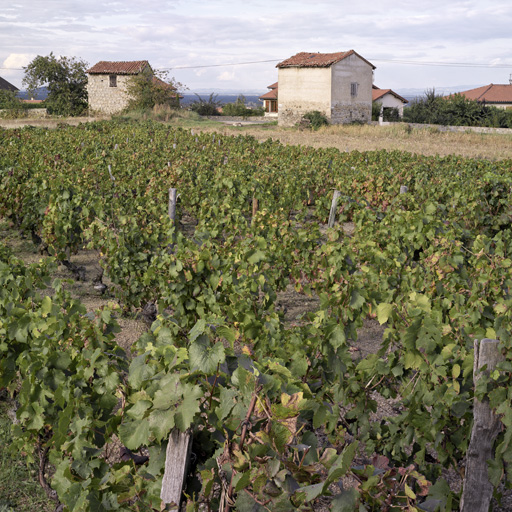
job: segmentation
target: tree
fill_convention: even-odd
[[[131,98],[128,105],[128,110],[144,110],[153,108],[156,105],[167,105],[175,108],[179,107],[179,90],[185,88],[182,84],[174,80],[174,78],[168,79],[167,72],[158,72],[154,73],[151,69],[145,67],[144,71],[133,77],[129,82],[127,86],[127,92]]]
[[[2,110],[0,117],[8,118],[12,118],[21,117],[25,114],[26,109],[24,104],[16,97],[16,93],[12,91],[8,90],[0,90],[0,110]]]
[[[45,104],[49,114],[74,116],[83,114],[87,107],[87,79],[86,70],[88,65],[85,61],[71,57],[55,57],[52,52],[48,57],[36,56],[24,69],[25,73],[23,84],[32,95],[36,89],[43,86],[47,87],[49,92]]]
[[[226,116],[240,116],[244,117],[253,116],[260,116],[264,114],[264,110],[262,106],[254,109],[248,108],[246,105],[246,99],[244,95],[239,95],[234,103],[228,103],[223,106],[222,114]]]
[[[203,99],[197,94],[198,99],[190,104],[190,109],[200,115],[205,116],[216,116],[220,115],[219,109],[223,104],[217,100],[217,96],[212,92],[207,100]]]

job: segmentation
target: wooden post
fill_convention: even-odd
[[[331,205],[329,218],[328,223],[328,228],[330,228],[334,227],[335,222],[336,218],[336,210],[338,201],[341,194],[338,190],[334,190],[332,201]]]
[[[190,431],[180,432],[176,427],[170,432],[166,455],[165,468],[160,496],[161,499],[164,504],[171,504],[179,509],[180,502],[188,467],[188,463],[192,444]]]
[[[252,217],[254,218],[259,208],[259,203],[258,199],[254,196],[253,195],[252,202]]]
[[[169,200],[168,213],[169,217],[173,222],[174,223],[175,222],[176,214],[177,188],[175,188],[170,188],[169,191]]]
[[[494,413],[490,407],[487,399],[481,402],[475,398],[473,414],[473,427],[466,457],[466,467],[460,508],[461,512],[488,512],[494,488],[489,480],[487,461],[494,458],[493,444],[502,427],[501,421]],[[474,367],[473,378],[475,386],[483,374],[488,375],[504,357],[499,350],[499,340],[487,339],[482,339],[480,343],[475,339],[474,346]],[[482,372],[483,367],[487,368]]]
[[[400,187],[400,194],[404,194],[408,192],[408,187],[404,185],[403,185],[401,186]]]

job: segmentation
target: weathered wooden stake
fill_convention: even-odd
[[[330,228],[334,227],[335,222],[336,218],[336,211],[339,198],[341,194],[339,190],[334,190],[332,201],[331,205],[329,218],[328,223],[328,228]]]
[[[487,461],[494,458],[493,444],[502,427],[501,421],[494,413],[490,407],[487,399],[481,402],[475,398],[473,414],[473,427],[466,457],[466,467],[460,508],[461,512],[488,512],[493,492],[493,486],[489,480]],[[487,339],[482,339],[480,343],[475,339],[474,346],[474,367],[473,378],[475,386],[483,374],[488,375],[504,357],[499,350],[499,340]],[[483,367],[487,368],[482,372]]]
[[[259,208],[259,203],[258,199],[254,196],[253,195],[252,202],[252,218],[254,218]]]
[[[408,192],[408,187],[404,185],[403,185],[401,186],[400,187],[400,194],[404,194]]]
[[[171,504],[178,508],[180,504],[183,487],[188,467],[188,463],[192,444],[190,431],[180,432],[176,427],[170,432],[166,455],[165,468],[160,496],[161,499],[164,504]]]
[[[169,200],[168,213],[169,217],[173,222],[174,223],[175,222],[176,214],[177,188],[175,188],[170,188],[169,191]]]

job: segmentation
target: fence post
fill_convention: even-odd
[[[401,186],[400,187],[400,194],[404,194],[408,192],[408,187],[404,185],[403,185]]]
[[[329,218],[328,223],[328,228],[330,228],[334,227],[335,222],[336,218],[336,213],[337,205],[341,192],[337,190],[334,190],[332,201],[331,205]]]
[[[461,512],[488,512],[493,492],[493,486],[489,480],[487,461],[494,458],[493,444],[502,426],[500,419],[494,413],[490,407],[487,398],[482,402],[474,398],[473,427],[466,457],[466,467],[460,508]],[[483,339],[481,341],[475,340],[474,345],[474,367],[473,378],[475,386],[483,374],[488,375],[504,357],[499,350],[499,340]]]
[[[164,504],[172,504],[179,509],[183,487],[185,481],[192,444],[190,431],[180,432],[176,427],[170,432],[166,454],[165,468],[160,496],[161,499]]]
[[[168,213],[169,217],[173,222],[174,223],[175,222],[176,214],[177,188],[175,188],[170,188],[169,191],[169,200]]]

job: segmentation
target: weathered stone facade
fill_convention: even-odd
[[[127,92],[127,82],[132,79],[134,75],[116,75],[116,87],[110,87],[110,75],[94,74],[89,74],[87,87],[90,109],[94,112],[99,112],[109,114],[119,113],[127,107],[130,98]]]
[[[311,111],[319,111],[333,124],[337,124],[357,122],[369,123],[371,119],[373,72],[374,66],[354,52],[350,51],[338,61],[325,66],[317,65],[309,67],[307,63],[294,66],[279,67],[278,76],[279,91],[278,98],[279,126],[292,126],[300,122],[304,114]],[[329,58],[340,54],[310,54],[321,58],[325,56],[325,60],[329,62]]]

